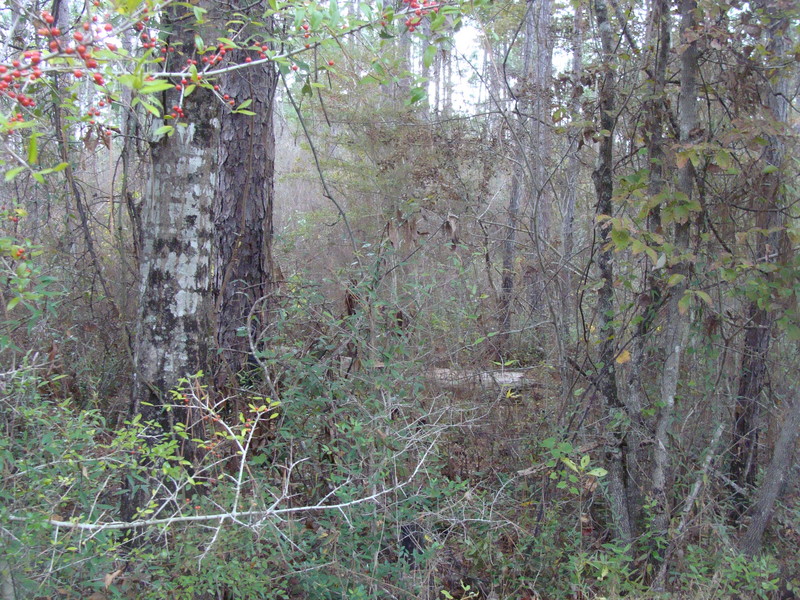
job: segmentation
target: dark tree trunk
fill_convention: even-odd
[[[738,491],[754,485],[757,467],[759,426],[759,400],[767,372],[767,360],[775,317],[771,311],[754,301],[749,304],[740,379],[738,385],[734,418],[733,455],[731,465],[731,478],[737,485]],[[763,175],[754,204],[757,211],[756,226],[764,232],[759,238],[755,260],[760,263],[778,263],[781,259],[781,250],[784,245],[783,213],[784,197],[781,170],[786,151],[779,136],[769,135],[764,160],[774,171]],[[780,123],[787,123],[790,74],[783,66],[792,47],[787,32],[788,20],[767,2],[762,5],[768,16],[767,39],[767,56],[772,65],[767,74],[771,85],[768,94],[769,117]],[[747,500],[736,490],[734,497],[736,514],[741,516],[747,508]]]
[[[611,216],[613,212],[613,144],[615,125],[615,77],[612,63],[613,47],[611,24],[608,19],[607,5],[604,0],[595,0],[594,9],[603,52],[603,68],[598,99],[600,115],[600,129],[609,132],[600,139],[597,164],[592,174],[597,200],[597,216]],[[597,235],[599,240],[597,261],[599,273],[603,286],[598,292],[597,312],[599,316],[598,327],[602,340],[598,359],[602,366],[598,375],[598,388],[604,398],[607,410],[612,414],[610,422],[623,423],[624,419],[614,418],[613,414],[622,410],[618,392],[615,367],[616,337],[611,324],[615,312],[613,255],[610,240],[610,229],[604,221],[597,224]],[[632,541],[633,533],[625,482],[625,468],[626,440],[625,433],[621,425],[608,433],[611,440],[605,451],[608,470],[608,493],[617,537],[624,545]]]
[[[764,482],[757,493],[755,502],[750,512],[751,520],[749,525],[739,543],[740,551],[749,556],[753,556],[760,551],[764,532],[770,521],[774,511],[775,502],[778,498],[788,479],[793,461],[796,441],[800,432],[800,398],[795,398],[793,403],[787,406],[771,461],[764,476]]]
[[[214,205],[215,265],[214,275],[216,339],[221,361],[217,382],[221,384],[242,368],[250,351],[250,336],[257,332],[265,317],[265,310],[253,312],[256,323],[247,321],[255,304],[269,293],[271,281],[271,254],[273,227],[273,183],[275,152],[275,141],[273,123],[273,104],[278,78],[277,70],[271,62],[234,71],[222,77],[220,93],[227,94],[237,107],[248,98],[253,101],[246,109],[256,114],[239,114],[227,109],[221,117],[219,172]],[[233,51],[228,53],[231,63],[242,63],[246,52]],[[250,8],[262,12],[261,8]]]

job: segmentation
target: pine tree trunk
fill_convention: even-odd
[[[279,75],[271,62],[225,74],[220,83],[220,93],[228,95],[236,107],[246,100],[253,100],[246,109],[256,114],[238,114],[226,109],[221,116],[219,175],[214,203],[215,270],[214,277],[216,341],[221,363],[216,383],[221,384],[242,369],[251,350],[251,338],[264,324],[268,302],[261,303],[254,313],[255,323],[248,320],[255,303],[269,294],[272,277],[271,253],[273,228],[273,185],[275,154],[275,139],[273,123],[273,102]],[[242,63],[245,57],[245,51],[228,52],[230,63]],[[261,13],[264,7],[251,6],[251,10]]]

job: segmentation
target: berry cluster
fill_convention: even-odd
[[[24,62],[17,59],[12,61],[10,67],[6,65],[0,65],[0,95],[4,95],[16,101],[23,107],[34,107],[36,103],[32,98],[24,93],[25,88],[29,82],[33,82],[39,79],[43,73],[39,67],[42,57],[39,51],[26,51],[23,55]]]
[[[410,11],[408,18],[403,22],[409,32],[414,32],[421,23],[424,17],[429,14],[439,12],[440,3],[435,0],[423,0],[422,4],[416,0],[403,0],[403,3],[407,5]]]

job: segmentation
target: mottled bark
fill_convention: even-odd
[[[219,383],[241,369],[250,351],[250,335],[255,324],[247,322],[256,301],[269,294],[271,279],[271,254],[273,227],[273,184],[275,153],[275,140],[273,124],[273,102],[278,79],[277,71],[271,62],[227,74],[220,81],[221,93],[229,96],[236,106],[249,99],[253,100],[247,109],[255,115],[239,114],[226,110],[221,117],[219,172],[214,208],[215,260],[214,278],[216,341],[221,361]],[[246,52],[236,51],[228,53],[231,62],[243,62]],[[264,320],[263,311],[253,315]],[[263,13],[263,8],[250,8]]]
[[[217,149],[219,137],[219,105],[210,91],[199,88],[185,98],[183,108],[188,118],[186,124],[176,124],[173,135],[164,137],[152,145],[152,173],[142,213],[143,236],[140,266],[139,303],[135,347],[135,372],[131,412],[169,427],[171,422],[163,408],[169,390],[176,386],[179,379],[205,368],[210,331],[208,323],[210,284],[210,264],[213,235],[211,214],[217,175]],[[184,51],[169,54],[166,69],[178,70],[184,66],[194,44],[195,27],[192,12],[173,4],[164,13],[165,25],[173,30],[169,42]],[[164,105],[170,107],[178,102],[179,92],[170,90],[164,94]]]
[[[602,366],[597,376],[598,388],[604,399],[606,409],[610,414],[609,421],[618,425],[607,431],[606,463],[608,472],[608,494],[617,538],[625,545],[633,540],[633,532],[626,490],[624,459],[627,445],[623,423],[624,419],[616,418],[622,409],[617,386],[615,365],[616,345],[616,336],[611,323],[615,314],[613,254],[610,242],[610,228],[602,221],[597,224],[598,249],[597,254],[597,263],[602,286],[598,292],[597,308],[599,333],[602,339],[598,358]],[[603,63],[598,100],[600,115],[600,129],[608,132],[599,141],[597,164],[592,174],[597,200],[597,216],[611,216],[613,212],[613,145],[615,125],[615,108],[616,82],[612,63],[614,43],[605,0],[594,0],[594,9],[603,55]]]
[[[669,491],[669,474],[671,462],[670,441],[670,426],[674,417],[675,396],[680,375],[680,365],[688,331],[689,320],[687,311],[681,309],[679,304],[688,287],[688,277],[690,273],[688,256],[690,225],[689,217],[675,223],[674,244],[679,259],[671,273],[683,277],[672,289],[667,305],[664,336],[664,361],[660,384],[660,405],[654,432],[655,443],[652,482],[652,492],[655,503],[653,529],[658,534],[666,534],[670,519]],[[681,4],[681,35],[686,44],[681,55],[680,91],[678,105],[679,138],[682,146],[690,145],[690,138],[697,125],[697,91],[698,57],[697,43],[690,37],[695,27],[696,0],[683,0]],[[677,190],[679,194],[677,201],[689,203],[693,195],[695,174],[691,161],[687,161],[678,171]]]

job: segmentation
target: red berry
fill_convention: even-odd
[[[110,23],[106,23],[104,27],[105,31],[107,31],[109,32],[113,30],[113,25]]]
[[[298,65],[292,65],[292,70],[297,71],[299,69]]]
[[[77,69],[73,71],[73,75],[75,78],[79,78],[83,77],[84,74],[82,70]]]
[[[80,32],[76,32],[73,36],[74,39],[79,42],[82,42],[84,38],[83,34]]]
[[[329,60],[328,63],[328,65],[332,67],[335,64],[333,60]]]

